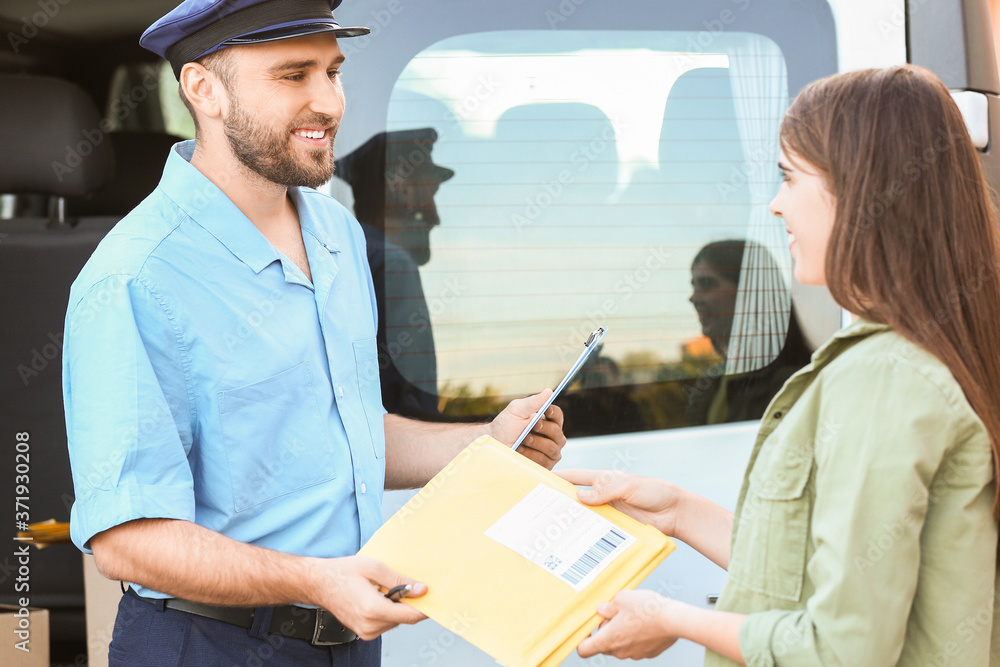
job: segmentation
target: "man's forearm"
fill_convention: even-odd
[[[394,415],[385,415],[386,456],[386,473],[385,488],[392,489],[419,488],[425,484],[442,469],[466,446],[481,435],[491,434],[490,423],[434,423],[417,421]]]
[[[262,606],[294,603],[315,604],[308,582],[315,579],[311,575],[311,559],[275,551],[242,543],[188,521],[165,519],[142,519],[122,524],[97,535],[91,541],[98,569],[108,578],[133,582],[172,596],[203,603],[236,606]]]

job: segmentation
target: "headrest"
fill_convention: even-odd
[[[124,216],[154,190],[160,180],[167,157],[172,146],[184,139],[167,133],[147,131],[119,131],[111,134],[107,139],[112,142],[114,158],[114,168],[112,176],[105,186],[87,197],[76,198],[67,202],[67,212],[73,216]]]
[[[66,81],[48,77],[13,75],[0,75],[0,160],[0,193],[11,194],[29,193],[56,196],[83,195],[98,189],[107,181],[112,169],[112,152],[102,120],[89,96],[76,86]]]

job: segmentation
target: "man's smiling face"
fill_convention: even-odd
[[[285,187],[303,186],[316,188],[331,179],[334,168],[333,141],[344,110],[344,98],[339,71],[344,59],[335,37],[329,34],[319,34],[231,48],[233,80],[227,92],[227,106],[223,113],[223,128],[233,154],[249,170],[272,182]]]

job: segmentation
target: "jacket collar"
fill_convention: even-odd
[[[852,346],[867,337],[892,330],[889,325],[860,318],[838,331],[812,355],[812,362],[810,366],[817,369],[822,366],[832,358],[837,356],[847,348]]]

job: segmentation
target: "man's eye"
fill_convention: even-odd
[[[331,70],[327,72],[330,79],[336,79],[341,77],[342,75],[340,71],[338,70]]]
[[[282,77],[286,80],[293,81],[300,81],[304,78],[302,74],[292,74],[284,77]]]

